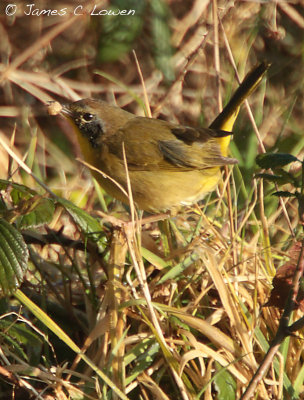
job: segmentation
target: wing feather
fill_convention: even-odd
[[[196,169],[202,169],[238,163],[236,159],[226,157],[222,156],[220,146],[216,138],[230,135],[232,133],[201,128],[195,128],[179,126],[165,121],[141,117],[137,117],[130,120],[117,132],[111,138],[107,137],[107,145],[110,151],[123,160],[122,145],[123,142],[129,170],[169,170],[182,171]]]

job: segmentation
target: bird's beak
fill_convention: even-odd
[[[61,108],[60,115],[61,115],[68,118],[72,118],[73,114],[69,107],[66,105],[62,105],[62,110]]]

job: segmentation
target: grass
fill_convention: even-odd
[[[22,234],[28,248],[27,263],[15,293],[1,299],[0,392],[3,398],[140,399],[234,399],[242,396],[258,367],[265,364],[265,356],[279,329],[282,310],[277,303],[268,306],[273,277],[281,266],[296,266],[300,254],[302,233],[296,197],[272,197],[274,184],[253,178],[258,169],[254,157],[264,149],[289,153],[303,159],[302,75],[303,70],[302,51],[303,21],[300,4],[239,2],[231,9],[225,2],[197,1],[156,2],[151,9],[148,3],[138,10],[136,28],[127,28],[117,20],[104,17],[28,17],[19,12],[13,20],[5,16],[2,28],[5,40],[1,50],[1,83],[0,178],[25,186],[8,185],[1,181],[0,215]],[[139,115],[151,111],[153,116],[192,126],[208,126],[217,114],[221,101],[225,104],[237,84],[234,63],[241,77],[261,58],[273,63],[267,78],[249,99],[252,118],[244,105],[236,125],[231,154],[241,162],[225,173],[218,189],[200,204],[182,208],[176,216],[161,222],[151,218],[142,224],[133,209],[134,224],[127,224],[131,216],[126,209],[100,189],[96,190],[86,167],[74,158],[81,156],[74,137],[62,120],[47,116],[44,104],[47,100],[71,101],[90,96],[100,97]],[[263,379],[259,380],[255,395],[257,399],[299,399],[303,390],[303,354],[302,331],[295,325],[296,335],[282,337]],[[290,321],[301,321],[301,307],[289,308]],[[301,163],[292,163],[284,170],[300,174]],[[288,295],[288,285],[278,291],[283,302]],[[17,239],[10,244],[12,251],[20,244]],[[24,26],[31,27],[30,36],[24,35]],[[62,3],[54,1],[52,8],[63,8]],[[118,36],[124,45],[114,44]],[[124,3],[120,8],[136,6]],[[68,8],[75,3],[65,1]],[[283,189],[294,190],[290,184]]]

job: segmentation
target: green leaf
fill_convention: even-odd
[[[60,339],[76,353],[100,378],[117,394],[120,399],[125,400],[129,400],[127,396],[111,381],[109,377],[92,362],[82,351],[76,344],[49,316],[34,303],[22,292],[18,289],[14,294],[17,300],[26,306],[35,316],[37,318]]]
[[[18,228],[23,228],[36,227],[51,221],[55,210],[54,201],[39,194],[35,191],[23,185],[4,180],[0,180],[0,190],[8,190],[13,203],[16,207],[9,209],[6,207],[2,207],[7,220],[16,222]]]
[[[236,383],[234,379],[227,369],[223,367],[217,362],[216,361],[216,366],[218,371],[215,376],[214,381],[215,389],[218,391],[217,400],[235,400],[236,398]]]
[[[153,265],[157,267],[157,268],[161,270],[167,267],[168,267],[168,263],[165,261],[160,257],[154,254],[154,253],[143,247],[141,247],[141,254],[143,257],[144,258]]]
[[[303,393],[303,389],[304,373],[304,365],[303,363],[301,367],[299,364],[299,370],[296,375],[296,379],[293,381],[293,385],[295,392],[295,398],[299,398],[301,397],[297,397]]]
[[[35,333],[32,329],[25,324],[23,323],[12,323],[12,320],[7,320],[1,319],[0,324],[1,331],[4,331],[12,337],[17,340],[19,344],[23,344],[29,346],[36,346],[40,345],[44,342],[43,341],[39,335]]]
[[[91,216],[86,212],[75,205],[69,201],[65,199],[57,197],[58,203],[62,205],[72,218],[73,220],[80,229],[85,236],[89,239],[97,244],[99,251],[104,252],[106,245],[106,239],[102,228],[97,219],[96,219]]]
[[[29,256],[27,247],[20,232],[12,225],[0,217],[0,284],[3,294],[11,294],[19,287],[22,282],[27,267],[28,257]]]
[[[23,357],[28,363],[30,355],[31,358],[31,364],[38,364],[39,360],[40,353],[42,346],[43,342],[40,336],[33,331],[30,327],[23,323],[19,323],[13,322],[11,318],[7,320],[0,320],[0,335],[2,335],[4,340],[8,341],[8,344],[14,346],[15,350],[19,352],[19,357]],[[27,354],[23,352],[22,345],[27,348]]]
[[[7,206],[2,196],[0,198],[0,214],[2,214],[2,213],[7,211]]]
[[[17,218],[17,222],[18,228],[25,228],[36,227],[45,224],[49,223],[52,219],[55,211],[55,206],[53,200],[39,196],[35,198],[35,200],[29,212],[24,213],[21,217]]]
[[[23,359],[27,362],[29,361],[27,355],[24,351],[22,347],[18,341],[8,335],[4,329],[3,333],[1,330],[0,333],[0,337],[1,343],[6,342],[6,344],[9,348],[11,352],[14,351],[14,354]]]
[[[277,191],[271,194],[273,195],[273,196],[289,198],[293,197],[297,197],[297,193],[293,193],[286,191]]]
[[[15,205],[19,204],[20,200],[28,199],[35,195],[37,195],[37,192],[31,189],[24,185],[11,182],[11,181],[0,179],[0,190],[6,190],[10,187],[12,189],[10,193],[12,200]]]
[[[184,259],[181,263],[179,263],[172,268],[158,281],[157,285],[161,284],[167,281],[168,280],[178,280],[182,278],[181,273],[186,269],[196,261],[197,261],[199,257],[198,254],[194,253]]]
[[[280,185],[291,183],[291,179],[289,179],[289,177],[278,175],[263,173],[257,173],[259,174],[255,174],[255,178],[261,178],[266,180],[270,182],[276,183]]]
[[[130,350],[125,356],[125,360],[126,366],[133,362],[132,368],[130,370],[130,374],[126,378],[126,385],[128,385],[133,381],[134,381],[137,376],[145,371],[154,362],[156,358],[159,353],[160,349],[159,343],[153,339],[144,339]]]
[[[256,157],[256,162],[261,168],[266,169],[270,168],[272,169],[285,166],[291,163],[292,162],[299,161],[298,158],[290,154],[286,153],[263,153],[265,154],[261,154]]]

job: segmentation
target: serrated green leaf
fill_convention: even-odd
[[[57,202],[63,206],[86,237],[96,243],[100,251],[102,252],[105,250],[106,244],[105,236],[99,223],[97,219],[94,218],[83,210],[67,200],[62,198],[57,198]]]
[[[272,169],[285,166],[291,163],[292,162],[299,161],[296,157],[290,154],[286,153],[265,153],[263,154],[259,154],[256,158],[256,162],[261,168],[266,169],[270,168]]]
[[[3,294],[10,294],[19,287],[22,282],[27,267],[28,257],[28,250],[21,234],[14,226],[10,224],[4,219],[0,219],[0,284]]]

